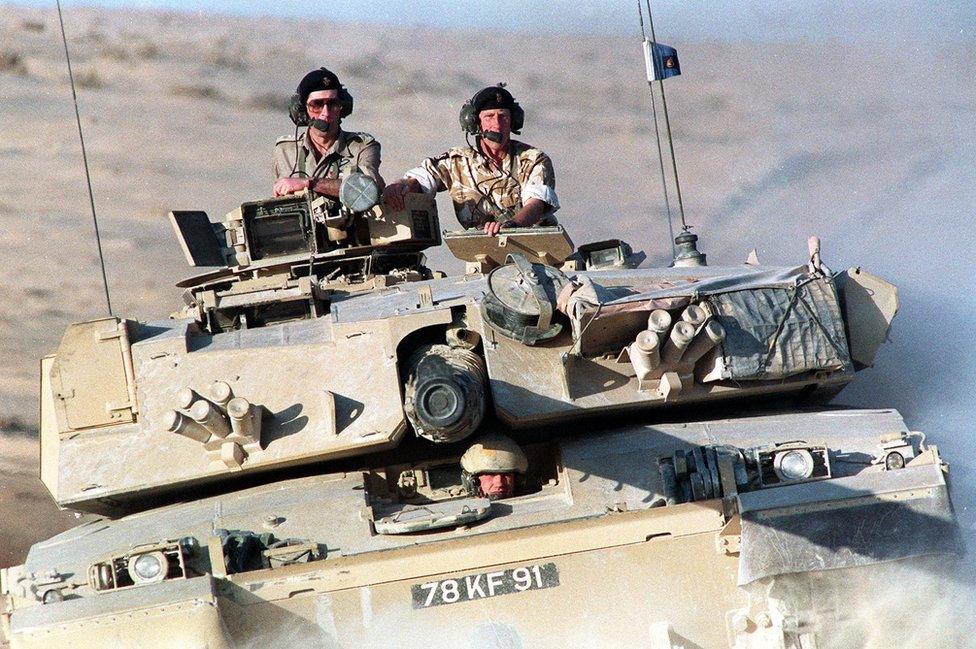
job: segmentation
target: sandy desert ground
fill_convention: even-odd
[[[0,545],[0,565],[7,566],[22,560],[24,550],[37,539],[37,532],[59,530],[79,523],[79,518],[71,513],[58,511],[52,504],[50,497],[37,478],[37,461],[36,440],[21,436],[3,436],[3,453],[0,457],[0,508],[6,520]]]
[[[649,99],[636,37],[506,36],[504,48],[476,33],[186,15],[72,9],[66,17],[115,313],[133,318],[157,317],[176,309],[180,299],[172,283],[189,274],[165,217],[169,209],[203,209],[215,217],[271,190],[270,151],[276,137],[293,130],[283,107],[302,73],[323,64],[337,71],[357,99],[348,129],[369,131],[383,143],[383,174],[393,179],[424,157],[461,142],[456,111],[473,90],[506,79],[528,113],[523,138],[545,149],[555,159],[563,221],[578,243],[618,236],[645,250],[653,263],[667,263],[670,252],[659,187]],[[737,263],[754,247],[765,263],[802,263],[808,234],[820,234],[829,266],[860,265],[901,285],[903,312],[878,364],[841,397],[851,404],[897,406],[954,461],[953,478],[960,485],[975,481],[969,421],[976,359],[968,323],[976,303],[970,290],[976,258],[971,214],[976,199],[976,49],[968,45],[919,48],[910,43],[727,43],[670,41],[679,48],[684,75],[666,85],[687,213],[712,263]],[[10,424],[34,424],[37,358],[54,350],[66,324],[105,313],[70,92],[54,12],[0,5],[0,327],[0,416]],[[0,436],[0,565],[21,561],[28,543],[73,523],[72,517],[57,513],[33,475],[36,459],[32,440],[20,435]],[[956,502],[962,524],[974,527],[973,490],[958,490]],[[439,250],[429,254],[433,266],[456,272],[461,265]],[[444,228],[454,223],[448,203],[440,203]]]

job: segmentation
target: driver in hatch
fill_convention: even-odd
[[[512,497],[515,492],[516,478],[518,474],[523,474],[527,471],[528,463],[527,457],[516,442],[504,435],[497,433],[490,433],[480,438],[471,445],[460,460],[463,481],[472,493],[494,500]]]

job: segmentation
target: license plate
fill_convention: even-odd
[[[447,604],[483,599],[508,594],[555,587],[560,585],[558,571],[554,562],[540,565],[532,565],[511,569],[482,573],[412,585],[411,589],[412,593],[413,608],[420,609]]]

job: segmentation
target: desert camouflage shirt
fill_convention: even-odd
[[[536,198],[549,204],[553,210],[543,219],[543,224],[556,222],[550,214],[559,208],[552,162],[545,153],[524,143],[512,140],[507,158],[501,169],[496,169],[490,165],[485,156],[470,146],[453,148],[440,155],[426,159],[419,167],[408,171],[405,175],[416,179],[426,193],[449,190],[459,223],[465,228],[479,227],[490,221],[503,222],[512,218],[523,207],[523,202],[531,198]]]
[[[379,173],[381,148],[380,143],[367,133],[340,131],[337,140],[325,155],[320,158],[310,140],[307,131],[296,138],[292,136],[281,137],[276,142],[273,158],[275,179],[288,177],[343,178],[356,168],[382,185],[382,179]]]

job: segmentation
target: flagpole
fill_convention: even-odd
[[[690,228],[686,223],[675,155],[674,150],[672,133],[670,125],[669,116],[663,82],[663,78],[658,80],[661,96],[666,128],[675,183],[680,216],[682,224],[682,230],[686,231]],[[646,0],[648,15],[648,21],[651,32],[651,41],[657,44],[650,4],[650,0]]]
[[[675,236],[673,230],[673,220],[666,180],[666,174],[664,166],[663,153],[658,123],[658,119],[656,107],[656,101],[653,89],[653,83],[649,81],[649,86],[655,135],[659,164],[662,189],[666,211],[666,216],[673,257],[676,253],[675,242],[674,243]],[[641,0],[637,0],[637,4],[640,22],[642,37],[642,41],[646,41],[646,34],[644,26],[643,15],[641,4]]]

